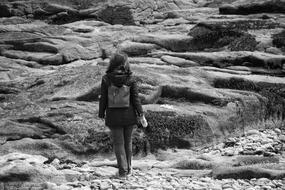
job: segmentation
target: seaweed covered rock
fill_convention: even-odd
[[[266,105],[267,109],[266,113],[265,118],[274,117],[279,119],[283,119],[285,118],[284,107],[285,109],[284,95],[285,97],[284,91],[285,85],[283,84],[274,84],[274,85],[264,82],[255,82],[248,80],[240,78],[232,78],[228,79],[218,79],[214,81],[214,86],[218,88],[228,88],[241,90],[254,91],[267,98]]]
[[[276,179],[280,179],[284,178],[285,174],[285,172],[281,170],[277,170],[267,169],[262,168],[253,166],[241,166],[239,167],[218,167],[213,170],[213,174],[214,178],[221,179],[226,179],[230,178],[237,179],[243,179],[262,178]]]
[[[206,132],[207,127],[209,131],[209,127],[202,117],[196,116],[189,116],[178,115],[174,112],[159,112],[147,111],[146,117],[149,123],[149,126],[146,131],[146,134],[149,141],[152,149],[155,150],[159,148],[175,147],[180,148],[188,148],[192,147],[196,145],[195,138],[197,142],[197,140],[199,135],[205,135],[209,136],[210,134]],[[204,134],[195,134],[198,135],[194,138],[194,133],[199,130],[204,130]]]
[[[283,30],[283,31],[277,34],[273,35],[273,45],[275,45],[277,47],[282,49],[284,53],[285,49],[285,30]]]
[[[226,46],[229,50],[234,51],[255,51],[257,43],[255,37],[247,32],[249,30],[264,29],[275,28],[279,26],[279,23],[277,22],[267,20],[255,19],[233,19],[231,20],[223,19],[221,20],[211,21],[207,21],[199,23],[189,31],[188,35],[193,36],[192,45],[198,49],[196,50],[202,50],[211,48],[214,49],[222,48]]]

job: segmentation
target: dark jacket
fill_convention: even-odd
[[[99,105],[99,117],[101,118],[105,118],[105,124],[110,127],[121,126],[133,125],[137,123],[136,114],[142,115],[143,114],[143,110],[138,95],[138,90],[136,82],[133,80],[132,76],[127,74],[121,73],[108,73],[102,77],[101,88],[101,93]],[[111,82],[116,86],[120,87],[124,85],[130,86],[130,106],[127,108],[108,108],[108,87],[111,83]]]

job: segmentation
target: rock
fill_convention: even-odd
[[[222,154],[222,155],[227,156],[231,156],[235,155],[235,150],[232,148],[227,148]]]
[[[56,158],[51,162],[51,166],[52,164],[55,168],[59,169],[57,168],[60,168],[60,160]]]
[[[28,52],[13,50],[8,50],[2,53],[5,57],[16,59],[22,59],[28,61],[34,61],[44,65],[59,65],[63,63],[63,58],[60,54],[56,54],[37,52]]]
[[[33,43],[27,43],[23,44],[22,50],[26,51],[41,52],[58,53],[58,51],[59,51],[57,47],[50,43],[46,42],[37,42]]]
[[[16,17],[17,16],[13,17],[8,17],[0,18],[0,23],[3,25],[12,25],[27,24],[32,22],[32,21],[28,19],[20,17]]]
[[[6,136],[6,139],[9,140],[16,140],[28,137],[35,138],[40,138],[44,135],[47,135],[48,133],[52,133],[53,129],[46,129],[46,130],[44,133],[44,131],[28,125],[22,124],[15,122],[7,120],[2,120],[0,123],[0,128],[1,130],[0,135],[2,136]],[[44,134],[45,132],[47,134]]]
[[[1,165],[0,176],[1,181],[4,182],[34,182],[39,183],[48,181],[57,183],[61,183],[66,182],[64,176],[53,167],[51,166],[47,167],[43,167],[43,165],[39,163],[31,161],[29,162],[25,159],[17,159],[10,161],[8,160]]]
[[[88,49],[86,49],[80,45],[66,43],[64,48],[60,50],[60,52],[62,55],[63,59],[63,63],[69,63],[76,60],[81,59],[85,60],[89,60],[97,58],[101,56],[101,51],[98,46],[91,49],[91,48],[87,50]]]
[[[149,64],[162,65],[166,65],[167,63],[158,58],[144,57],[129,57],[128,59],[131,64]]]
[[[281,135],[280,134],[279,139],[281,142],[285,142],[285,135]]]
[[[188,160],[183,160],[176,163],[171,166],[172,168],[183,169],[191,169],[196,170],[207,169],[211,169],[213,167],[213,163],[210,163],[212,162],[196,159],[190,159]]]
[[[75,14],[78,11],[70,7],[58,4],[48,3],[44,3],[41,8],[48,14],[55,14],[63,12],[67,12]]]
[[[285,11],[285,5],[283,1],[281,0],[261,0],[263,1],[256,0],[252,2],[246,2],[242,0],[240,0],[230,5],[225,5],[219,8],[220,13],[223,14],[239,14],[244,15],[262,13],[284,13]]]
[[[42,164],[46,161],[48,160],[48,159],[42,156],[38,155],[32,155],[20,153],[15,152],[13,153],[7,154],[3,156],[0,157],[0,163],[3,164],[7,162],[13,162],[19,160],[24,160],[29,163],[36,164]]]
[[[251,30],[266,29],[270,29],[279,27],[279,23],[275,21],[271,20],[267,20],[242,18],[236,18],[232,19],[211,20],[200,22],[197,24],[190,30],[189,35],[195,37],[203,35],[209,33],[209,31],[213,31],[220,30],[219,32],[231,32],[232,34],[236,33],[234,32]]]
[[[146,34],[134,38],[135,43],[136,42],[147,43],[152,43],[160,46],[164,48],[168,49],[172,51],[187,51],[190,47],[191,49],[190,45],[192,38],[193,37],[181,35],[158,35],[150,34]]]
[[[205,66],[201,68],[203,69],[203,70],[216,72],[220,72],[233,74],[240,75],[250,75],[251,73],[251,71],[238,71],[234,70],[233,72],[233,70],[225,69],[216,68],[216,67]]]
[[[274,21],[255,19],[243,19],[237,18],[239,19],[226,19],[205,21],[197,24],[192,28],[188,34],[189,35],[194,37],[191,44],[193,50],[203,50],[206,48],[221,48],[226,46],[232,51],[246,51],[244,50],[253,51],[256,49],[257,43],[255,37],[246,31],[251,29],[255,30],[275,28],[279,26],[279,23]]]
[[[132,12],[131,7],[127,5],[122,5],[116,4],[118,5],[108,6],[101,10],[99,12],[97,15],[100,19],[107,23],[114,24],[115,24],[134,25],[135,23],[134,16]]]
[[[259,156],[253,155],[255,156],[238,156],[235,161],[237,163],[233,164],[236,166],[251,165],[257,164],[274,163],[279,163],[279,159],[276,157],[267,157]]]
[[[106,166],[107,167],[102,167],[94,168],[94,175],[101,177],[114,177],[118,171],[118,169],[114,167]]]
[[[12,16],[11,9],[11,5],[7,5],[6,3],[6,5],[2,4],[0,6],[0,11],[1,9],[0,13],[1,11],[0,17],[8,17]]]
[[[119,45],[119,49],[127,54],[131,56],[140,56],[145,55],[154,50],[159,49],[159,46],[155,45],[156,44],[145,43],[141,43],[128,41],[124,41],[123,43]]]
[[[219,52],[189,52],[185,53],[165,52],[158,52],[152,53],[153,56],[160,57],[164,55],[166,55],[178,57],[198,62],[202,65],[218,65],[221,67],[233,65],[243,65],[246,59],[250,62],[245,66],[257,66],[273,68],[279,68],[279,70],[282,66],[282,62],[285,60],[285,56],[281,55],[277,55],[259,52],[239,51],[226,52],[221,51]]]
[[[250,136],[251,135],[258,135],[261,133],[257,130],[253,129],[248,131],[247,130],[246,135]]]
[[[285,173],[284,171],[276,170],[265,169],[263,168],[252,166],[242,166],[238,167],[218,167],[213,169],[213,177],[219,179],[233,178],[234,179],[246,179],[257,178],[261,178],[280,179],[284,177]]]
[[[111,184],[110,184],[106,182],[102,182],[100,185],[100,189],[105,190],[106,190],[112,187]]]
[[[284,48],[285,46],[285,30],[284,30],[279,33],[273,35],[273,42],[272,40],[273,45],[277,47],[278,48]],[[284,50],[283,51],[284,53]]]
[[[181,67],[185,67],[198,66],[199,64],[195,62],[181,58],[169,56],[165,55],[167,56],[162,56],[161,59],[162,60],[170,64],[175,65]]]
[[[60,171],[63,173],[63,174],[66,180],[69,182],[79,181],[81,176],[83,175],[79,172],[75,171],[74,171],[70,169],[64,169]]]
[[[282,51],[279,49],[274,47],[270,47],[266,49],[265,52],[274,54],[279,55],[277,54],[282,54]]]
[[[154,167],[155,164],[159,162],[156,160],[143,160],[139,159],[141,160],[133,160],[132,165],[133,169],[137,169],[141,171],[147,171]]]
[[[88,8],[90,9],[80,11],[80,15],[87,17],[95,17],[100,19],[108,23],[113,24],[117,24],[130,25],[139,24],[154,23],[156,18],[160,17],[165,18],[165,16],[156,16],[161,12],[191,8],[196,5],[191,2],[186,1],[182,0],[176,1],[175,3],[171,3],[162,1],[158,1],[157,4],[152,1],[148,0],[138,0],[130,2],[131,1],[124,1],[126,0],[118,2],[105,2],[105,4],[101,4],[100,8],[96,7],[97,8]]]
[[[23,43],[29,43],[38,41],[42,38],[41,37],[39,34],[35,34],[22,31],[24,32],[15,32],[1,33],[0,36],[0,43],[3,44],[8,44],[15,45]]]
[[[278,128],[275,128],[274,131],[275,132],[279,135],[283,132]]]

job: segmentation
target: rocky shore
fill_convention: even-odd
[[[211,147],[205,147],[199,150],[189,150],[175,149],[161,150],[154,154],[143,157],[135,157],[133,164],[133,174],[126,179],[120,179],[116,177],[117,169],[115,160],[103,159],[96,159],[88,161],[60,160],[56,158],[52,160],[38,155],[29,155],[21,153],[12,153],[1,157],[0,187],[7,190],[18,189],[50,190],[89,189],[153,189],[193,189],[234,190],[249,189],[253,190],[266,189],[279,189],[281,190],[285,188],[285,159],[284,150],[285,136],[284,129],[274,128],[276,129],[264,129],[260,130],[254,129],[247,131],[245,135],[239,138],[229,138],[224,142]]]
[[[283,0],[138,0],[101,0],[97,1],[85,0],[2,0],[0,4],[0,189],[170,189],[284,189],[284,175],[285,61],[285,21]],[[101,78],[104,74],[111,54],[117,50],[127,53],[134,77],[139,87],[139,93],[149,125],[147,129],[137,129],[133,136],[134,158],[134,175],[125,181],[114,178],[116,171],[111,142],[108,129],[98,117],[98,101]]]

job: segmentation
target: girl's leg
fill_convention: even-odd
[[[125,150],[127,162],[128,169],[128,173],[130,173],[132,168],[131,166],[132,156],[132,135],[133,129],[135,125],[130,125],[132,126],[125,126],[124,130],[124,134]]]
[[[117,163],[119,170],[119,175],[121,176],[125,176],[128,172],[128,166],[125,149],[124,142],[124,128],[122,127],[112,127],[111,129],[113,144],[114,151],[117,159]]]

